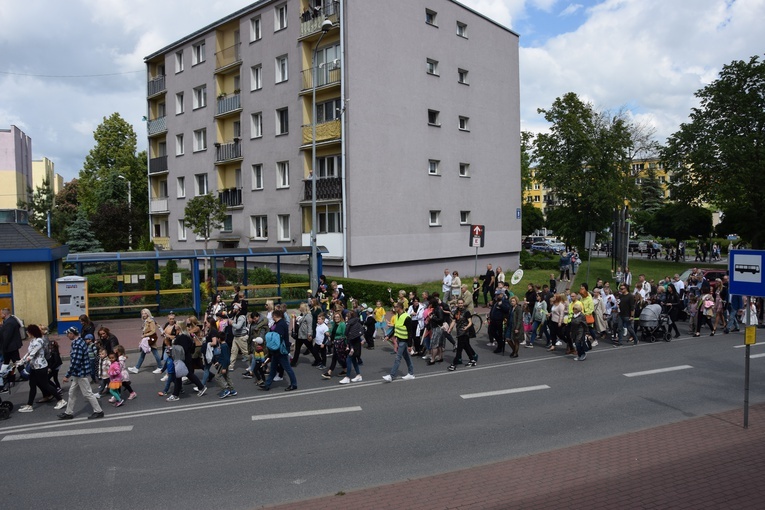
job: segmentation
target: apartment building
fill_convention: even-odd
[[[17,127],[12,124],[9,129],[0,129],[0,209],[17,209],[19,202],[28,200],[27,190],[32,187],[32,139]]]
[[[203,243],[183,225],[186,201],[199,194],[214,193],[228,206],[229,215],[210,245],[221,248],[309,246],[312,232],[312,171],[316,171],[317,243],[327,248],[323,271],[328,274],[407,281],[433,280],[447,267],[472,272],[476,254],[468,236],[471,223],[486,226],[485,246],[478,250],[479,259],[510,265],[520,248],[520,141],[518,35],[454,0],[391,0],[385,3],[318,0],[260,0],[177,41],[146,57],[151,234],[157,246],[175,249],[203,247]]]

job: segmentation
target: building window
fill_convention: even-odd
[[[193,89],[193,109],[202,108],[206,106],[206,85],[204,85]]]
[[[533,190],[539,190],[540,188],[540,184],[538,183],[534,183],[533,186]]]
[[[429,213],[429,226],[433,227],[434,226],[441,226],[440,217],[441,210],[430,210]]]
[[[275,21],[274,19],[275,27],[274,32],[287,28],[287,5],[286,3],[279,6],[275,7]]]
[[[434,126],[440,126],[439,111],[429,109],[428,112],[428,124]]]
[[[184,92],[180,92],[175,95],[175,97],[176,115],[183,114],[185,110],[184,101]]]
[[[251,138],[258,138],[262,136],[262,114],[263,113],[260,112],[251,114]]]
[[[262,87],[262,66],[263,65],[259,64],[251,67],[251,91],[260,90]]]
[[[533,202],[535,203],[539,203],[540,201],[540,197],[539,195],[535,195],[534,197],[533,195]]]
[[[267,216],[263,215],[263,216],[250,216],[251,224],[251,237],[254,239],[263,240],[267,240],[268,236],[267,223]]]
[[[277,170],[277,188],[289,188],[289,161],[283,161],[281,162],[277,162],[276,166]]]
[[[468,84],[468,71],[463,69],[458,69],[458,82],[462,84]]]
[[[276,78],[276,83],[280,83],[288,80],[288,55],[283,55],[275,58],[275,66],[276,70],[275,74]]]
[[[195,194],[197,196],[206,195],[208,192],[208,182],[207,177],[208,177],[206,173],[202,174],[195,174],[195,187],[196,185]]]
[[[183,50],[182,50],[175,52],[175,72],[178,73],[182,72],[184,69]]]
[[[456,25],[457,26],[457,30],[456,32],[458,36],[465,38],[467,38],[467,24],[458,21]]]
[[[438,27],[437,26],[437,14],[436,12],[429,9],[426,9],[425,18],[426,23],[430,25]]]
[[[178,240],[181,241],[186,241],[187,239],[187,232],[184,219],[179,219],[178,222]]]
[[[468,117],[460,116],[459,119],[459,129],[463,131],[469,131],[469,125],[468,123],[469,119]]]
[[[334,156],[317,157],[318,178],[328,178],[337,177],[340,175],[341,163],[341,159],[339,155],[332,155]]]
[[[222,231],[220,232],[232,232],[233,230],[233,222],[232,215],[226,215],[220,230]]]
[[[262,36],[261,19],[259,15],[250,19],[250,41],[253,42],[260,40]]]
[[[342,106],[341,100],[339,98],[316,104],[317,123],[321,123],[331,121],[339,118],[342,110],[341,104]]]
[[[186,196],[185,183],[185,177],[177,177],[177,198],[185,198]]]
[[[183,134],[179,134],[175,136],[176,140],[176,156],[180,156],[184,154],[185,153],[184,136]]]
[[[340,211],[331,211],[325,210],[317,213],[318,227],[318,233],[340,233],[341,231]]]
[[[438,76],[438,61],[430,58],[426,59],[426,72],[429,74]]]
[[[440,161],[432,159],[428,161],[428,171],[429,175],[439,175],[439,171]]]
[[[193,147],[194,152],[202,151],[207,149],[206,128],[202,128],[194,131],[194,149]]]
[[[201,63],[205,61],[205,41],[200,42],[192,46],[192,65],[194,66]]]
[[[283,108],[276,110],[276,135],[283,135],[289,133],[288,108]]]
[[[462,225],[471,224],[470,215],[470,211],[460,211],[460,224]]]
[[[278,241],[291,241],[290,228],[290,215],[277,215],[278,223]]]
[[[262,190],[264,186],[263,185],[263,168],[262,164],[254,164],[251,166],[252,170],[252,190]]]
[[[460,163],[459,166],[459,176],[462,177],[469,177],[470,175],[470,165],[467,163]]]

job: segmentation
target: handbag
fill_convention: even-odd
[[[471,324],[467,330],[468,336],[469,338],[473,338],[477,337],[475,328],[473,324]]]
[[[177,360],[176,362],[175,360],[175,371],[176,377],[184,377],[188,376],[189,372],[188,368],[185,363],[185,362],[181,360]]]
[[[595,320],[593,315],[592,314],[588,314],[586,315],[585,316],[585,320],[586,324],[591,325],[595,323]]]

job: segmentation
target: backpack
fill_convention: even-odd
[[[52,355],[51,350],[50,341],[47,336],[43,336],[42,339],[44,356],[50,367],[50,363]]]
[[[289,352],[281,337],[277,332],[273,331],[269,331],[265,337],[265,343],[270,352],[274,353],[278,352],[282,354],[288,354]]]

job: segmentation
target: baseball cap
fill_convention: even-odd
[[[84,339],[88,340],[94,340],[94,336],[93,335],[89,333],[84,336]]]
[[[79,336],[79,331],[76,327],[72,326],[66,330],[66,334],[71,334]]]

